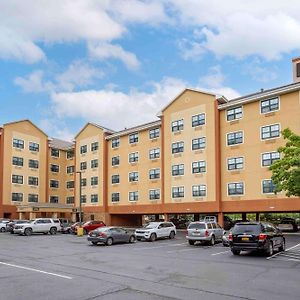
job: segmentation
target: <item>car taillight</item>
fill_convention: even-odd
[[[266,234],[259,234],[259,241],[263,241],[266,240],[267,236]]]
[[[205,234],[206,237],[209,236],[209,233],[206,229]]]
[[[106,234],[102,232],[101,232],[97,235],[100,237],[106,237]]]
[[[229,234],[228,236],[228,240],[231,241],[233,241],[233,237],[232,234]]]

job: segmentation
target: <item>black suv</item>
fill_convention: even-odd
[[[237,223],[234,227],[231,234],[228,237],[231,250],[234,255],[239,255],[241,251],[258,251],[263,252],[270,256],[273,255],[274,249],[278,249],[280,251],[285,251],[285,239],[281,231],[273,225],[269,223],[259,222],[243,222],[241,223]]]

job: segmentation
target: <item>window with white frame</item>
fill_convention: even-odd
[[[158,168],[154,169],[149,170],[149,179],[159,179],[160,177],[160,169]]]
[[[130,153],[129,156],[129,163],[133,163],[138,162],[139,158],[139,153],[137,152],[133,152],[135,153]]]
[[[98,142],[94,142],[92,143],[91,144],[91,151],[97,151],[99,148],[99,143]]]
[[[274,193],[275,191],[276,186],[273,183],[271,179],[269,180],[263,180],[262,183],[262,191],[264,194],[269,193]]]
[[[139,195],[138,196],[138,191],[131,191],[133,192],[129,192],[129,201],[138,201]]]
[[[59,201],[59,197],[57,196],[50,196],[50,203],[58,203]]]
[[[30,176],[28,178],[28,185],[37,186],[38,186],[38,177]]]
[[[82,178],[81,181],[81,186],[83,187],[87,186],[87,179],[86,178]]]
[[[20,149],[24,149],[24,140],[19,139],[15,138],[13,140],[13,147],[16,148]]]
[[[59,188],[59,181],[57,180],[50,180],[50,188]]]
[[[206,185],[193,185],[192,188],[192,193],[193,197],[205,197],[206,195]]]
[[[73,158],[75,154],[74,153],[74,149],[70,149],[72,150],[68,150],[66,154],[67,158],[68,159],[69,159]]]
[[[204,161],[197,161],[192,163],[192,172],[193,174],[200,173],[205,173],[206,171],[206,162]]]
[[[172,198],[183,198],[184,196],[184,187],[182,186],[178,186],[180,187],[172,187]]]
[[[260,104],[261,112],[262,114],[278,110],[279,108],[279,98],[277,97],[274,98],[265,100],[262,100]]]
[[[180,153],[184,151],[184,142],[174,142],[176,143],[172,143],[172,154]]]
[[[91,168],[93,169],[98,167],[98,159],[95,159],[91,160]]]
[[[139,176],[138,172],[130,172],[129,175],[129,182],[137,182],[139,178]]]
[[[70,174],[75,172],[75,166],[67,166],[67,174]]]
[[[149,152],[149,159],[156,159],[160,157],[160,148],[156,148],[154,149],[150,149]]]
[[[51,148],[51,156],[53,157],[57,157],[58,158],[60,154],[59,149],[53,148]]]
[[[91,203],[97,203],[98,201],[98,194],[91,194]]]
[[[184,164],[180,164],[176,165],[172,165],[172,176],[175,176],[184,175]]]
[[[236,170],[243,169],[244,167],[244,158],[242,157],[235,157],[231,158],[228,158],[227,161],[227,169],[230,170]]]
[[[98,185],[98,176],[95,176],[91,177],[91,186],[95,186]]]
[[[154,190],[149,190],[149,199],[152,200],[156,200],[160,199],[160,190],[158,189],[152,189]]]
[[[139,139],[138,133],[133,133],[135,134],[130,134],[129,137],[129,142],[130,144],[137,143]]]
[[[66,197],[66,204],[74,204],[75,200],[74,196],[70,196]]]
[[[120,164],[120,157],[119,156],[115,156],[113,157],[112,158],[112,166],[116,166]]]
[[[60,172],[59,171],[59,165],[53,164],[51,164],[50,167],[51,172],[56,173]]]
[[[87,196],[85,195],[83,195],[80,197],[81,203],[86,203],[87,201]]]
[[[267,152],[262,154],[262,166],[270,166],[276,161],[280,159],[280,153],[278,152]]]
[[[111,180],[112,184],[116,184],[120,183],[120,175],[118,174],[114,174],[116,175],[112,175],[111,179],[113,180]]]
[[[198,126],[205,125],[205,115],[206,114],[202,113],[194,116],[192,116],[192,127],[196,127]]]
[[[112,193],[111,196],[111,202],[119,202],[120,200],[120,193],[118,192],[114,192],[116,193]]]
[[[37,203],[38,201],[38,194],[28,194],[28,202],[31,203]]]
[[[149,138],[151,139],[158,138],[160,135],[160,128],[153,128],[155,129],[150,129],[149,132]]]
[[[116,138],[112,139],[112,143],[111,141],[112,145],[112,148],[118,148],[120,144],[120,138]]]
[[[227,121],[231,121],[235,120],[240,119],[242,118],[243,110],[242,106],[238,106],[240,107],[234,107],[236,108],[229,109],[226,111]]]
[[[12,175],[12,183],[17,184],[23,184],[23,176],[21,175]]]
[[[233,145],[242,144],[243,142],[243,133],[242,131],[238,131],[236,132],[228,133],[227,136],[227,145],[229,146]]]
[[[87,145],[84,145],[80,146],[80,154],[84,154],[87,153]]]
[[[184,129],[184,122],[182,118],[181,120],[177,120],[172,122],[171,126],[172,130],[172,132],[175,132],[180,131]]]
[[[280,125],[278,124],[272,124],[274,125],[270,125],[261,127],[261,139],[263,140],[267,139],[276,138],[280,136]]]
[[[67,181],[66,185],[67,189],[73,189],[74,187],[74,181]]]
[[[15,202],[22,202],[23,200],[23,193],[12,193],[12,198],[11,200]]]
[[[39,167],[39,161],[37,160],[29,159],[28,162],[28,167],[34,169],[38,169]]]
[[[29,142],[29,150],[35,152],[39,152],[39,144],[34,142]]]
[[[192,150],[194,150],[205,149],[206,145],[206,139],[205,137],[202,137],[198,138],[192,139]]]
[[[87,168],[87,162],[80,162],[80,170],[86,170]]]
[[[23,166],[24,160],[22,157],[15,157],[15,155],[12,159],[12,165],[19,166]]]
[[[244,193],[244,183],[242,182],[237,182],[235,183],[228,183],[228,195],[243,195]]]

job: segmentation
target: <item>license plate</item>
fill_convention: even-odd
[[[249,241],[249,237],[242,237],[242,241]]]
[[[200,235],[200,233],[198,232],[194,232],[193,235]]]

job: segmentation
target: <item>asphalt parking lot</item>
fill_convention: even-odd
[[[52,299],[59,300],[63,299],[86,300],[96,299],[121,300],[147,299],[151,300],[172,299],[260,299],[300,299],[300,234],[291,234],[286,236],[287,251],[268,258],[262,255],[243,253],[239,256],[233,256],[228,248],[224,247],[220,244],[213,246],[189,246],[185,241],[184,232],[179,232],[174,240],[161,240],[154,242],[137,242],[133,244],[114,245],[110,247],[101,245],[93,246],[88,243],[85,237],[58,234],[54,236],[46,235],[34,235],[29,237],[13,235],[6,233],[0,234],[0,299],[6,300],[29,299],[34,300]]]

